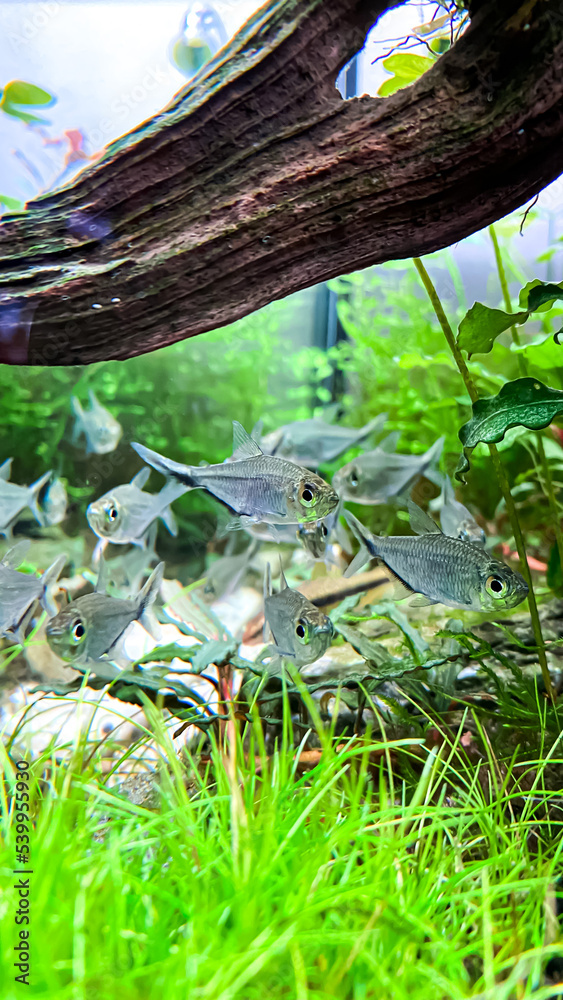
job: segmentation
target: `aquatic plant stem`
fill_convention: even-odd
[[[497,269],[506,312],[512,314],[513,312],[507,280],[499,244],[494,225],[489,225],[489,233],[492,241]],[[513,324],[510,328],[513,341],[517,347],[521,345],[520,337],[515,325]],[[522,372],[525,366],[524,359],[519,356],[518,359],[519,366]]]
[[[542,434],[538,432],[537,439],[538,452],[543,473],[544,479],[542,486],[543,490],[548,502],[549,508],[553,523],[557,548],[559,554],[560,564],[563,568],[563,533],[561,529],[561,520],[556,501],[551,473],[545,452]]]
[[[495,444],[488,444],[489,450],[499,485],[505,501],[507,511],[513,532],[520,562],[520,568],[529,589],[528,600],[533,631],[538,653],[538,658],[546,691],[553,703],[555,699],[548,667],[543,637],[530,569],[528,565],[524,538],[521,529],[509,482]],[[429,275],[420,258],[413,258],[413,262],[423,284],[459,370],[472,403],[476,402],[479,396],[469,370],[456,341],[455,335],[443,308],[439,297]]]
[[[557,507],[551,474],[544,447],[541,430],[537,435],[538,453],[543,475],[541,482],[542,490],[547,500],[554,527],[556,542],[559,554],[560,563],[563,567],[563,534],[561,530],[560,517]],[[513,312],[509,290],[501,252],[494,225],[490,224],[489,231],[493,245],[499,280],[506,310],[509,314]],[[526,358],[520,353],[517,358],[521,376],[529,376],[530,374]],[[515,324],[510,328],[514,344],[519,347],[521,343]]]

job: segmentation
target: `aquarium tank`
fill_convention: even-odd
[[[202,1000],[429,1000],[552,1000],[563,995],[563,715],[563,187],[560,175],[563,19],[557,0],[522,5],[518,0],[266,0],[6,0],[0,8],[0,468],[1,997],[150,1000],[166,993]]]

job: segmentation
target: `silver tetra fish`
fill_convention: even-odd
[[[234,450],[231,462],[200,467],[183,465],[168,459],[136,443],[132,445],[143,460],[167,476],[175,478],[189,488],[203,488],[228,508],[237,519],[228,526],[237,527],[256,522],[265,522],[271,524],[293,524],[317,520],[329,514],[338,504],[338,497],[332,487],[313,472],[280,458],[264,455],[257,444],[237,421],[233,421]]]
[[[289,459],[308,468],[316,468],[333,460],[353,446],[382,429],[387,419],[387,414],[383,413],[374,418],[361,428],[353,428],[328,423],[321,419],[313,418],[290,423],[260,438],[259,443],[263,453]],[[253,437],[257,437],[254,430]]]
[[[38,599],[49,615],[57,612],[49,590],[56,582],[66,562],[66,555],[60,555],[39,579],[34,575],[16,571],[21,564],[30,544],[27,540],[19,543],[7,552],[0,563],[0,634],[10,638],[15,637],[19,643],[23,642],[26,630],[33,616],[35,603]]]
[[[348,511],[343,511],[347,523],[361,544],[360,551],[346,571],[346,576],[355,572],[371,558],[379,558],[396,577],[404,592],[402,596],[412,592],[423,595],[412,603],[418,606],[440,603],[448,606],[478,611],[498,611],[515,607],[524,600],[528,592],[528,587],[522,576],[491,556],[480,546],[445,535],[431,517],[410,500],[408,504],[411,526],[418,536],[374,536]]]
[[[132,622],[139,621],[149,632],[156,628],[156,623],[151,611],[162,581],[164,565],[161,561],[134,599],[125,600],[110,596],[100,591],[105,588],[103,568],[98,579],[96,592],[77,598],[60,611],[46,626],[46,638],[51,649],[64,660],[83,665],[106,657],[110,658],[115,645]]]
[[[177,536],[177,525],[169,505],[187,491],[188,487],[176,481],[169,481],[158,494],[154,495],[143,492],[142,488],[151,474],[149,468],[142,468],[129,483],[116,487],[89,505],[86,514],[89,525],[96,535],[115,544],[132,544],[145,547],[148,528],[157,518],[161,518],[171,534]]]
[[[440,512],[440,524],[444,534],[483,546],[486,544],[487,539],[484,531],[467,508],[455,498],[455,493],[450,479],[446,475],[442,492],[443,503]]]
[[[52,475],[50,470],[29,486],[21,486],[9,481],[12,458],[5,461],[0,468],[0,535],[10,539],[12,535],[12,528],[19,514],[25,509],[29,507],[39,524],[43,524],[42,515],[38,505],[38,495]]]
[[[72,436],[72,443],[76,444],[82,434],[86,441],[86,453],[105,454],[114,451],[123,433],[121,425],[104,406],[100,404],[94,392],[89,390],[90,409],[85,411],[76,396],[71,396],[71,408],[76,418]]]
[[[392,499],[406,493],[409,489],[421,476],[425,475],[441,485],[441,479],[437,470],[437,464],[443,448],[444,438],[440,437],[424,455],[393,454],[386,451],[384,445],[364,453],[342,467],[334,476],[332,482],[341,499],[367,505],[386,503]]]
[[[332,621],[298,591],[289,588],[280,564],[280,581],[282,588],[277,594],[272,594],[270,567],[267,563],[264,587],[265,634],[269,626],[275,645],[269,648],[279,655],[290,659],[298,667],[311,663],[324,654],[331,643],[334,632]]]
[[[148,531],[145,538],[140,540],[146,544],[131,547],[104,563],[107,579],[106,590],[112,597],[125,598],[139,590],[144,578],[150,574],[152,566],[160,561],[155,549],[157,529],[157,522],[154,521]],[[100,569],[101,552],[96,552],[97,558],[91,563],[94,569]]]

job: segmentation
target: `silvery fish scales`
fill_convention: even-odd
[[[123,432],[120,424],[105,407],[100,404],[94,392],[89,390],[90,410],[84,410],[77,397],[71,396],[71,407],[76,419],[73,431],[72,442],[76,444],[82,434],[86,441],[86,453],[106,454],[115,450]]]
[[[423,475],[436,479],[439,475],[436,468],[444,443],[443,436],[423,455],[390,454],[380,447],[364,453],[342,467],[333,478],[333,486],[343,499],[366,505],[385,503],[393,498],[406,493],[413,484]]]
[[[334,459],[375,432],[381,430],[387,418],[387,414],[380,414],[361,428],[352,428],[328,423],[321,419],[313,418],[290,423],[260,438],[259,443],[261,450],[266,454],[284,457],[307,467],[315,468]]]
[[[418,537],[408,536],[375,537],[347,510],[345,516],[348,524],[369,555],[380,559],[408,590],[424,595],[417,604],[441,603],[448,606],[479,611],[512,608],[524,600],[528,592],[528,586],[520,575],[501,562],[493,558],[481,547],[444,535],[432,519],[410,501],[411,526],[419,533]]]
[[[316,474],[283,459],[263,455],[260,449],[238,422],[233,421],[234,441],[233,461],[200,467],[186,466],[168,459],[138,444],[132,445],[143,460],[166,475],[177,479],[189,488],[203,488],[229,508],[242,524],[262,521],[272,524],[298,523],[323,518],[338,505],[338,497],[332,488]]]
[[[132,544],[145,547],[148,529],[157,518],[161,518],[171,534],[177,535],[177,526],[169,505],[185,493],[188,487],[176,481],[168,482],[159,493],[154,495],[141,491],[148,478],[150,473],[145,467],[136,475],[131,482],[114,488],[88,506],[86,517],[91,528],[98,537],[109,540],[115,544]]]
[[[272,593],[269,564],[268,564],[264,590],[264,609],[265,621],[273,636],[275,644],[274,651],[280,655],[288,657],[298,667],[311,663],[324,654],[331,643],[334,632],[331,620],[299,592],[288,587],[284,574],[280,567],[282,589],[276,594]]]
[[[111,651],[130,624],[137,620],[150,629],[153,623],[150,611],[159,590],[165,564],[160,562],[136,598],[127,600],[116,598],[97,591],[79,598],[69,604],[47,623],[46,638],[52,650],[64,660],[83,664],[111,655]],[[102,586],[99,579],[98,587]]]

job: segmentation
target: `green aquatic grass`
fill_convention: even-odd
[[[302,773],[290,739],[288,717],[279,747],[267,756],[259,724],[247,733],[246,751],[229,723],[205,760],[180,762],[154,710],[150,721],[166,761],[160,776],[160,804],[154,812],[132,804],[110,787],[99,754],[79,739],[64,760],[55,749],[35,762],[32,903],[32,975],[29,989],[13,982],[14,896],[15,823],[9,812],[13,768],[4,754],[2,893],[0,897],[2,998],[10,1000],[26,995],[61,1000],[151,1000],[168,996],[221,1000],[349,998],[353,1000],[432,1000],[472,997],[506,1000],[554,996],[553,986],[542,985],[542,971],[549,956],[562,953],[551,924],[546,940],[546,906],[562,868],[559,827],[547,818],[546,807],[556,795],[546,789],[545,770],[559,760],[560,742],[520,762],[496,760],[483,731],[482,763],[470,766],[462,741],[467,716],[455,736],[434,728],[432,740],[335,739],[325,731],[310,771]],[[524,774],[533,786],[523,793]]]

